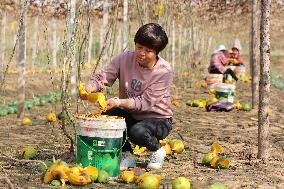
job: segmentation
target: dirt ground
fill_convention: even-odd
[[[234,110],[226,113],[220,112],[207,112],[201,109],[187,106],[186,101],[190,99],[199,99],[211,96],[203,89],[195,87],[189,88],[186,79],[175,82],[172,92],[174,98],[178,100],[179,104],[174,110],[174,121],[173,130],[167,139],[179,138],[178,132],[183,136],[186,146],[186,151],[181,154],[173,156],[169,156],[166,161],[163,169],[151,172],[159,174],[163,177],[161,188],[166,189],[171,180],[179,176],[184,176],[190,178],[193,189],[205,189],[211,184],[218,181],[224,183],[231,189],[252,189],[256,188],[271,189],[284,189],[284,124],[283,115],[284,105],[283,92],[271,86],[271,104],[272,114],[270,117],[269,139],[270,153],[270,157],[267,162],[262,162],[256,159],[257,154],[258,134],[258,125],[257,110],[247,112]],[[52,110],[59,112],[61,108],[60,104],[52,105],[49,104],[42,107],[34,107],[33,109],[26,111],[26,115],[32,119],[33,125],[29,127],[21,127],[17,122],[16,115],[10,115],[0,118],[0,172],[2,177],[7,176],[15,188],[51,188],[51,186],[42,184],[41,175],[38,171],[38,163],[19,161],[19,150],[26,145],[32,145],[39,151],[36,159],[41,160],[52,159],[52,157],[63,159],[69,163],[74,162],[74,157],[70,155],[69,151],[70,141],[63,135],[62,131],[58,125],[51,125],[46,123],[46,115]],[[231,161],[231,165],[229,169],[225,170],[214,169],[201,165],[202,156],[210,150],[210,145],[214,142],[219,142],[225,149],[225,153]],[[49,74],[27,75],[27,98],[31,98],[33,93],[39,94],[43,94],[54,88],[58,91],[60,80],[59,76],[55,77],[54,85],[52,85]],[[8,102],[12,99],[16,98],[16,89],[17,75],[8,75],[6,85],[5,94],[1,95],[2,103]],[[246,83],[237,83],[237,90],[238,99],[242,102],[250,102],[250,84]],[[116,181],[112,181],[108,184],[99,184],[95,183],[81,188],[136,188],[135,185],[123,184]],[[277,69],[280,74],[284,74],[283,67],[283,62],[274,60],[271,67]],[[1,178],[0,188],[8,188],[8,184]],[[77,188],[72,186],[68,185],[64,188]],[[72,132],[72,126],[68,130]]]

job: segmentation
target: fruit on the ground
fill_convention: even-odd
[[[195,99],[193,102],[193,107],[199,107],[200,101],[200,100]]]
[[[28,160],[35,158],[35,157],[37,153],[36,149],[30,146],[27,146],[23,148],[21,154],[22,158]]]
[[[70,171],[69,167],[62,161],[61,160],[57,160],[49,167],[45,174],[44,179],[44,183],[46,184],[56,179],[61,181],[62,185],[63,186],[64,186],[66,181],[69,180],[69,176],[67,175]]]
[[[89,175],[92,181],[93,181],[97,180],[98,176],[98,171],[96,167],[90,165],[86,167],[85,167],[83,171],[83,173],[85,173]]]
[[[218,183],[215,183],[209,186],[208,189],[227,189],[229,188],[225,185],[221,183],[217,182]]]
[[[193,106],[193,101],[189,100],[186,102],[186,105],[191,106]]]
[[[50,122],[55,122],[57,118],[56,114],[52,112],[48,114],[47,117],[47,121]]]
[[[208,100],[206,105],[209,105],[218,101],[218,99],[214,97],[215,98],[211,98]]]
[[[107,183],[109,179],[109,176],[107,172],[103,170],[99,170],[97,181],[100,183]]]
[[[179,177],[175,179],[172,181],[172,189],[190,189],[190,180],[184,177]]]
[[[218,154],[223,154],[224,152],[224,148],[220,145],[217,143],[213,143],[211,146],[211,152]]]
[[[230,165],[230,161],[225,157],[221,157],[217,160],[216,165],[216,167],[220,169],[228,169]]]
[[[84,174],[83,168],[79,167],[72,167],[68,173],[66,174],[68,174],[68,178],[69,182],[73,185],[77,185],[82,186],[92,182],[92,181],[89,175],[85,173]]]
[[[217,154],[212,152],[208,152],[210,153],[205,154],[202,159],[202,164],[205,165],[210,166],[210,163],[213,158],[217,156]]]
[[[247,103],[243,103],[242,106],[242,110],[245,111],[250,111],[251,109],[250,105]]]
[[[167,155],[171,154],[172,151],[170,145],[168,144],[163,145],[162,146],[165,150]]]
[[[60,186],[61,184],[62,183],[58,180],[53,180],[50,184],[53,186]]]
[[[208,93],[211,94],[215,95],[216,94],[216,90],[214,89],[210,89],[209,88]]]
[[[210,166],[213,168],[217,168],[217,162],[219,158],[220,157],[216,156],[215,157],[214,156],[210,162]]]
[[[57,114],[57,118],[60,120],[68,120],[68,116],[66,112],[64,110],[63,114],[62,112],[60,112]]]
[[[169,143],[171,149],[174,153],[178,153],[179,154],[183,152],[184,152],[184,144],[181,140],[177,139],[172,139],[174,140],[170,140]]]
[[[140,156],[141,155],[145,153],[147,149],[146,147],[140,147],[137,145],[136,145],[133,151],[133,154],[136,155]]]
[[[124,182],[130,184],[128,183],[132,183],[134,182],[136,177],[134,172],[132,171],[128,171],[126,170],[120,173],[120,177],[122,180]]]
[[[32,124],[32,120],[31,122],[30,118],[26,117],[24,117],[22,121],[22,125],[27,126],[33,125]]]
[[[135,183],[136,182],[141,189],[158,189],[160,185],[161,180],[161,176],[156,174],[146,173],[145,173],[141,175],[136,179]]]
[[[242,106],[240,102],[235,102],[234,104],[237,110],[238,108],[238,110],[242,109]]]

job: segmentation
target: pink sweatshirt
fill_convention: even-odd
[[[218,52],[218,53],[212,55],[210,62],[210,66],[208,68],[208,72],[211,73],[211,70],[217,69],[218,70],[223,74],[226,70],[225,65],[229,64],[228,63],[228,60],[222,52]]]
[[[147,118],[170,118],[173,114],[171,106],[170,92],[170,88],[172,83],[174,75],[170,64],[160,57],[156,65],[151,69],[142,67],[136,62],[135,57],[135,51],[127,51],[120,54],[113,59],[112,62],[97,74],[92,77],[91,80],[97,87],[98,91],[104,90],[104,86],[110,86],[114,83],[116,79],[119,79],[119,98],[124,99],[133,99],[135,103],[134,109],[128,110],[135,120],[141,120]]]

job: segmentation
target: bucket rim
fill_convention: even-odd
[[[99,121],[112,120],[121,121],[125,121],[125,118],[123,117],[117,116],[101,115],[99,116],[101,117],[86,117],[86,115],[89,116],[86,114],[80,114],[82,115],[78,115],[77,118],[77,119],[84,120],[95,120]],[[89,115],[91,115],[90,113]]]

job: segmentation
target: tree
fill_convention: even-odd
[[[2,21],[1,26],[2,24],[2,34],[1,39],[2,37],[1,44],[1,48],[0,46],[1,51],[0,60],[0,72],[2,72],[0,76],[0,79],[3,79],[4,75],[4,68],[5,54],[6,38],[6,32],[7,16],[6,11],[3,11]]]
[[[24,0],[22,2],[22,11],[20,20],[19,33],[19,45],[18,64],[18,75],[19,73],[18,80],[18,84],[17,88],[18,94],[17,112],[17,116],[20,120],[23,118],[24,114],[25,91],[25,72],[26,52],[26,27],[27,7],[27,2],[28,1]]]
[[[260,76],[259,99],[258,123],[258,153],[257,157],[260,158],[264,158],[264,159],[268,158],[268,141],[269,121],[269,117],[268,113],[270,98],[269,94],[270,92],[270,12],[269,14],[270,8],[270,0],[261,0],[261,11],[260,34]]]
[[[128,0],[123,0],[123,50],[127,49],[128,47],[128,32],[129,34],[128,29]]]
[[[252,81],[251,85],[252,91],[252,108],[255,109],[256,105],[257,98],[258,80],[258,75],[259,77],[258,71],[257,73],[258,68],[256,60],[257,54],[257,34],[258,8],[258,0],[253,0],[252,3],[252,15],[251,20],[252,18],[251,27],[251,32],[250,51],[250,62]]]

